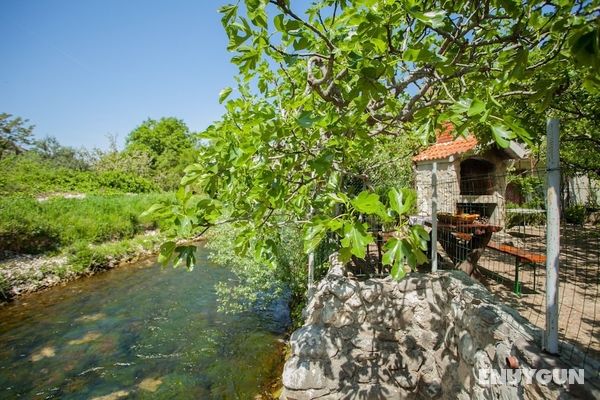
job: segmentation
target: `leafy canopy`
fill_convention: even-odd
[[[372,157],[383,141],[409,134],[427,142],[441,123],[450,120],[462,135],[468,128],[484,141],[493,140],[503,148],[516,139],[531,143],[536,133],[526,130],[518,114],[505,106],[512,98],[527,99],[538,104],[535,113],[543,114],[568,82],[560,72],[570,67],[579,73],[587,91],[598,91],[599,30],[598,1],[541,1],[519,2],[512,0],[463,1],[365,0],[318,0],[306,10],[297,10],[289,0],[249,0],[220,8],[233,62],[239,69],[237,88],[224,88],[218,98],[226,106],[226,115],[202,134],[205,144],[197,162],[187,168],[176,207],[158,206],[153,211],[173,218],[179,227],[175,235],[184,236],[201,232],[226,220],[239,226],[238,246],[241,251],[253,250],[257,256],[267,258],[277,239],[277,228],[283,224],[298,224],[305,229],[305,251],[312,251],[329,232],[339,237],[343,257],[364,257],[366,245],[374,239],[361,221],[365,214],[374,215],[399,229],[400,234],[386,244],[385,262],[394,265],[393,275],[401,278],[400,261],[413,265],[422,261],[424,233],[420,228],[407,229],[402,217],[410,210],[405,199],[414,197],[406,191],[390,190],[384,197],[368,192],[352,195],[347,182],[370,178],[359,167]],[[164,260],[178,256],[178,249],[169,243]]]
[[[0,113],[0,159],[10,154],[19,154],[23,152],[26,146],[31,145],[34,125],[27,125],[28,120],[24,120],[20,117],[15,117],[11,114],[5,113]]]
[[[172,117],[156,120],[148,119],[130,133],[126,139],[126,147],[123,154],[115,154],[112,158],[118,158],[121,164],[137,165],[149,161],[147,165],[150,169],[149,174],[156,183],[164,190],[172,190],[176,188],[185,167],[194,161],[196,153],[196,143],[194,135],[183,121]],[[144,154],[150,160],[144,160]]]

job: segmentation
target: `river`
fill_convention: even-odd
[[[253,399],[278,375],[281,364],[281,336],[287,327],[289,316],[281,307],[277,310],[230,315],[218,312],[214,283],[232,278],[230,270],[212,264],[201,249],[196,268],[190,272],[183,269],[163,268],[149,261],[122,267],[21,298],[0,309],[0,399],[98,399],[105,400],[122,398],[143,399]]]

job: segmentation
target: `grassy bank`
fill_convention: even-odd
[[[56,198],[41,202],[29,197],[0,197],[0,256],[5,258],[13,254],[37,254],[63,251],[69,248],[79,248],[83,246],[131,238],[143,232],[159,228],[159,223],[154,220],[140,220],[139,215],[154,203],[168,195],[161,194],[140,195],[88,196],[82,199]]]
[[[9,298],[20,293],[32,291],[83,275],[90,274],[102,269],[110,268],[120,263],[154,252],[163,239],[155,231],[161,227],[158,221],[150,219],[140,219],[139,215],[157,201],[170,195],[164,194],[89,196],[82,199],[55,198],[41,202],[29,197],[0,197],[0,297]]]

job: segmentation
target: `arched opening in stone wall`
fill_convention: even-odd
[[[480,159],[470,158],[461,162],[460,167],[460,195],[489,195],[494,193],[495,183],[494,178],[495,166],[491,162]]]

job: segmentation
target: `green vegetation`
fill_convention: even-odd
[[[565,220],[569,223],[580,225],[584,224],[586,217],[586,207],[582,205],[576,205],[574,206],[570,206],[564,209],[564,214]]]
[[[138,255],[156,251],[159,243],[165,239],[155,231],[149,236],[149,231],[162,227],[165,223],[150,219],[140,220],[140,214],[156,201],[168,201],[172,196],[168,194],[155,194],[98,196],[92,195],[83,198],[54,198],[42,201],[27,197],[0,197],[0,282],[0,297],[7,298],[11,296],[11,288],[25,285],[29,288],[45,287],[48,275],[64,279],[108,268]],[[24,255],[40,254],[45,256],[33,262],[28,258],[18,261]]]
[[[193,162],[197,153],[195,140],[195,135],[190,132],[188,127],[180,120],[173,118],[164,118],[157,121],[149,119],[131,132],[127,138],[124,155],[132,157],[143,153],[149,157],[148,170],[149,178],[164,190],[176,190],[178,186],[185,167]]]
[[[535,144],[544,131],[529,130],[528,119],[513,105],[520,101],[530,102],[537,118],[545,118],[563,92],[581,85],[587,93],[599,93],[598,71],[600,26],[595,2],[531,2],[491,1],[486,6],[468,1],[418,3],[414,1],[357,0],[353,1],[319,0],[303,11],[290,1],[248,0],[220,8],[222,23],[229,38],[228,49],[239,72],[237,89],[224,88],[218,97],[227,109],[223,117],[199,136],[206,145],[199,149],[198,160],[187,168],[178,207],[157,207],[153,210],[176,223],[178,237],[198,235],[226,221],[235,225],[235,244],[240,254],[251,254],[262,266],[273,267],[284,226],[303,232],[305,252],[313,252],[325,238],[333,237],[344,260],[365,257],[365,246],[375,240],[363,222],[368,215],[398,228],[400,237],[389,239],[384,257],[396,279],[403,277],[405,263],[412,266],[422,261],[423,232],[407,228],[403,217],[409,212],[412,193],[395,188],[410,186],[408,150],[432,139],[442,123],[452,123],[458,135],[471,131],[484,143],[492,141],[505,148],[514,140]],[[176,247],[171,240],[163,246],[162,260],[191,261],[189,247]],[[388,171],[383,170],[386,163],[397,163]],[[573,80],[567,71],[577,74],[580,80]]]
[[[159,235],[154,235],[146,236],[143,235],[113,242],[107,242],[91,246],[87,244],[79,242],[66,250],[67,260],[67,268],[71,271],[78,273],[83,272],[92,272],[110,267],[119,262],[143,254],[154,253],[164,238]]]
[[[168,199],[168,195],[154,194],[156,195],[135,195],[89,196],[83,199],[56,198],[41,202],[31,198],[21,197],[8,197],[0,198],[0,252],[11,252],[19,254],[35,254],[77,246],[127,239],[149,230],[158,228],[158,222],[154,220],[140,220],[139,215],[156,201]]]
[[[240,254],[235,245],[236,229],[229,225],[223,225],[210,232],[206,246],[211,253],[211,260],[221,265],[229,267],[236,276],[235,280],[220,282],[216,288],[220,304],[220,310],[229,313],[234,313],[254,309],[267,307],[273,302],[282,298],[289,298],[293,321],[297,324],[302,322],[301,313],[305,303],[305,294],[307,287],[307,273],[306,266],[307,258],[302,249],[302,232],[289,229],[284,229],[279,237],[280,241],[275,244],[277,260],[268,267],[262,262],[250,256]],[[316,278],[320,278],[325,272],[321,269],[316,271]]]
[[[27,126],[28,121],[18,117],[13,117],[13,115],[6,113],[0,113],[0,159],[1,159],[10,154],[19,154],[23,152],[25,146],[31,144],[32,138],[32,131],[34,127],[31,125]]]
[[[48,193],[63,193],[68,192],[105,194],[126,193],[145,193],[158,191],[157,185],[150,181],[131,172],[117,171],[108,171],[96,172],[89,170],[80,170],[58,165],[51,160],[45,159],[33,152],[21,155],[4,157],[0,162],[0,195],[4,196],[21,195],[42,195]]]
[[[131,132],[127,139],[127,145],[121,152],[113,141],[108,151],[95,150],[91,151],[79,150],[60,145],[55,138],[49,137],[39,140],[32,140],[32,127],[23,128],[24,121],[18,118],[9,121],[6,113],[2,115],[6,119],[0,119],[0,129],[4,132],[0,139],[3,149],[0,153],[0,196],[25,195],[38,195],[69,192],[104,194],[133,193],[149,193],[175,189],[178,185],[185,166],[193,161],[197,151],[194,136],[183,122],[174,118],[164,118],[158,121],[148,120]]]
[[[146,121],[129,135],[126,148],[121,152],[113,141],[109,151],[77,149],[61,145],[53,136],[36,140],[33,136],[33,126],[27,126],[27,121],[1,113],[0,118],[0,259],[5,259],[0,266],[0,294],[5,298],[15,285],[43,286],[48,275],[65,278],[114,265],[118,260],[127,259],[139,252],[155,250],[162,236],[156,234],[143,236],[149,231],[164,228],[169,224],[151,217],[143,219],[139,216],[153,204],[159,201],[171,203],[174,196],[164,191],[177,186],[183,167],[193,159],[196,143],[193,135],[182,121],[172,118]],[[19,264],[19,255],[45,255],[36,261],[35,267]]]

